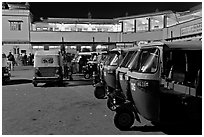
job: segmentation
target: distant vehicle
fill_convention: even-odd
[[[62,65],[63,67],[62,57],[61,53],[57,51],[36,51],[35,55],[34,56],[34,73],[33,82],[32,82],[35,87],[36,87],[38,83],[45,83],[54,82],[58,82],[59,84],[63,82],[63,72]]]
[[[11,76],[9,68],[7,64],[7,58],[5,54],[3,52],[2,54],[2,81],[3,83],[9,81],[10,80],[10,76]]]
[[[92,54],[92,52],[81,52],[77,54],[76,54],[73,60],[72,59],[72,63],[73,73],[82,73],[82,69],[84,65],[85,66],[90,58],[91,58]]]

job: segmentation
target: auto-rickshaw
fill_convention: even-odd
[[[106,63],[104,67],[104,77],[105,85],[109,91],[113,91],[115,89],[116,83],[116,70],[118,66],[124,57],[126,53],[125,51],[127,50],[119,48],[118,49],[114,49],[110,52],[112,52],[111,60],[110,58],[109,62]]]
[[[105,76],[106,78],[105,66],[109,65],[114,58],[118,56],[119,52],[118,51],[119,49],[116,50],[115,48],[114,50],[108,51],[107,55],[105,56],[104,61],[103,59],[99,65],[100,80],[101,81],[97,83],[95,87],[94,94],[97,99],[106,99],[107,97],[107,88],[104,87],[108,87],[106,85]],[[113,74],[114,76],[114,73]]]
[[[103,75],[103,71],[105,63],[105,62],[109,60],[109,55],[111,55],[107,52],[108,53],[105,53],[101,55],[102,57],[98,64],[99,78],[98,82],[99,81],[103,81],[104,80]]]
[[[138,49],[137,45],[136,47],[130,48],[129,48],[127,53],[126,54],[124,58],[121,62],[119,66],[116,70],[116,92],[122,92],[122,97],[124,98],[124,102],[126,100],[131,100],[129,99],[130,97],[130,93],[127,92],[127,88],[128,84],[126,80],[125,79],[125,74],[126,74],[128,70],[128,66],[132,61],[134,59]]]
[[[139,49],[133,62],[129,67],[129,70],[125,76],[129,83],[129,89],[131,93],[133,101],[128,102],[123,104],[116,108],[116,113],[114,119],[115,126],[121,130],[124,130],[129,128],[133,125],[135,118],[140,122],[140,118],[141,116],[155,124],[164,124],[183,123],[193,121],[196,125],[200,124],[202,127],[202,87],[201,83],[202,79],[201,75],[202,67],[202,45],[201,41],[179,41],[175,42],[157,43],[148,44],[148,46],[143,46]]]
[[[72,59],[72,64],[73,72],[74,74],[78,73],[82,73],[83,66],[87,66],[86,65],[92,54],[91,52],[81,52],[77,54],[76,54],[73,60]]]
[[[11,77],[10,71],[7,64],[7,58],[5,54],[3,52],[2,54],[2,81],[3,83],[9,81],[10,79],[10,75]]]
[[[107,59],[106,63],[105,63],[103,72],[104,74],[104,82],[103,86],[105,87],[104,95],[108,97],[107,101],[107,105],[110,110],[115,110],[116,107],[115,106],[116,103],[120,103],[122,100],[122,103],[124,99],[117,95],[115,94],[118,92],[115,92],[116,86],[116,70],[119,65],[123,59],[126,53],[130,50],[132,50],[132,48],[126,48],[122,49],[118,48],[117,49],[113,49],[109,54],[109,59]],[[102,92],[102,90],[98,91],[98,92]],[[94,91],[97,92],[96,90]],[[97,95],[96,93],[95,96]],[[118,97],[120,98],[117,98]]]
[[[60,52],[58,51],[51,51],[47,50],[45,51],[36,51],[35,55],[34,56],[34,73],[33,82],[32,82],[35,87],[36,87],[38,83],[43,83],[56,82],[60,84],[63,83],[63,67],[62,56]]]
[[[94,71],[96,74],[97,70],[97,63],[98,65],[97,59],[98,53],[96,52],[91,52],[91,56],[86,65],[84,66],[83,67],[83,71],[82,69],[84,76],[85,79],[89,79],[91,76],[92,78]]]

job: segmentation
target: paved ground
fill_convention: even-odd
[[[146,120],[142,119],[143,123],[142,124],[135,122],[132,128],[127,131],[121,131],[117,129],[114,125],[113,120],[115,113],[109,110],[106,106],[106,100],[100,100],[95,98],[93,94],[94,88],[91,84],[90,80],[83,81],[83,78],[78,77],[74,77],[75,81],[65,81],[63,86],[58,87],[58,85],[52,84],[40,84],[39,87],[35,87],[31,84],[33,72],[32,67],[16,67],[12,73],[11,82],[7,84],[2,86],[2,134],[5,135],[149,135],[172,134],[190,134],[185,132],[182,132],[187,130],[180,127],[175,129],[171,127],[167,130],[163,130],[160,128],[154,126]]]

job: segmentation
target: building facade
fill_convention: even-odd
[[[125,17],[110,19],[93,19],[89,18],[85,19],[75,18],[48,18],[34,23],[32,19],[32,14],[29,10],[29,5],[25,3],[8,4],[8,8],[5,8],[2,4],[2,51],[7,54],[10,51],[15,54],[35,52],[37,50],[43,50],[45,45],[49,46],[50,50],[60,50],[61,45],[63,45],[67,51],[72,52],[80,51],[84,48],[88,48],[92,51],[97,49],[100,47],[105,47],[111,49],[117,47],[126,47],[133,46],[140,42],[167,41],[198,39],[202,40],[202,5],[198,5],[198,6],[183,12],[179,12],[165,11]]]
[[[10,9],[2,9],[2,51],[6,54],[8,54],[8,52],[12,52],[15,55],[22,53],[25,53],[31,49],[32,47],[30,43],[30,30],[32,19],[32,15],[30,11],[29,10],[29,5],[27,5],[19,3],[20,4],[8,4],[9,8]]]

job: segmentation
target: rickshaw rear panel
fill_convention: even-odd
[[[63,80],[62,57],[61,53],[56,51],[38,51],[35,53],[34,60],[34,73],[33,82],[34,86],[37,86],[37,83],[41,83],[56,82],[62,82]]]

